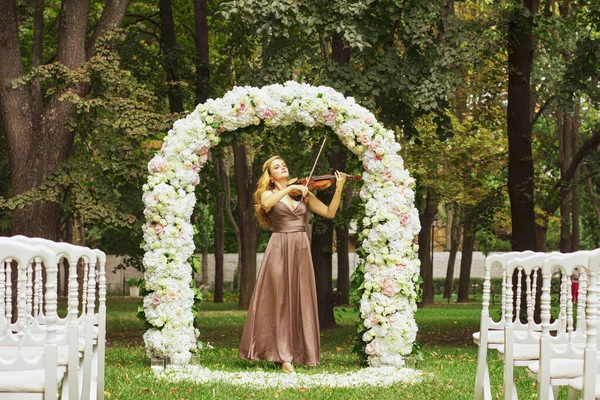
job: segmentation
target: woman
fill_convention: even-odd
[[[287,185],[289,176],[287,166],[281,157],[273,156],[263,164],[263,175],[258,180],[257,189],[254,195],[256,215],[260,225],[273,230],[269,243],[266,249],[250,304],[239,350],[239,357],[251,360],[260,359],[282,363],[283,370],[287,372],[293,371],[293,362],[297,362],[310,366],[320,364],[320,337],[314,273],[309,242],[305,232],[305,216],[307,207],[317,214],[327,218],[333,218],[337,212],[346,175],[336,171],[336,189],[334,197],[327,207],[302,185]],[[302,196],[298,202],[289,195],[293,191],[300,192]]]

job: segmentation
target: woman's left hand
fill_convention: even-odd
[[[336,170],[335,172],[336,180],[336,187],[340,187],[341,188],[345,184],[347,176],[344,172],[341,172]]]

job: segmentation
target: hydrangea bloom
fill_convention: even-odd
[[[218,143],[220,133],[263,123],[270,127],[299,123],[309,126],[329,126],[348,149],[362,160],[364,171],[360,196],[366,205],[362,245],[367,255],[365,262],[365,291],[360,305],[361,317],[367,330],[363,336],[370,365],[402,367],[416,337],[417,327],[413,317],[416,307],[415,285],[420,270],[413,239],[420,229],[418,214],[414,206],[414,180],[404,168],[394,133],[382,126],[368,110],[329,87],[315,87],[294,82],[260,87],[235,87],[221,98],[198,105],[188,116],[176,122],[165,138],[161,151],[148,163],[149,177],[143,188],[146,223],[144,227],[145,251],[144,261],[147,295],[143,301],[146,318],[153,326],[144,336],[147,354],[153,357],[169,357],[175,362],[185,363],[190,357],[190,349],[197,345],[192,313],[193,293],[190,287],[191,267],[187,261],[193,253],[193,231],[190,219],[195,202],[194,187],[199,183],[198,172],[207,159],[209,149]]]

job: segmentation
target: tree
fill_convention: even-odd
[[[77,109],[77,105],[69,97],[85,97],[90,93],[92,82],[85,69],[86,64],[96,52],[96,43],[109,31],[120,25],[130,0],[108,0],[97,22],[89,35],[90,1],[63,0],[60,4],[57,49],[48,52],[56,62],[53,67],[66,79],[66,83],[50,93],[43,93],[41,87],[34,82],[29,87],[23,83],[12,84],[27,72],[22,59],[16,2],[12,0],[0,2],[0,25],[4,27],[0,32],[0,115],[4,124],[9,153],[12,193],[18,195],[39,187],[47,177],[69,158],[76,132],[68,128],[67,123]],[[13,211],[11,233],[42,237],[57,240],[60,226],[60,205],[55,201],[38,201]],[[42,23],[44,10],[43,3],[36,1],[35,15],[33,55],[32,67],[41,66],[43,51]]]

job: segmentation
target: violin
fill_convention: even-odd
[[[319,176],[315,176],[308,178],[293,179],[288,182],[288,186],[294,184],[307,186],[309,191],[316,190],[321,190],[329,188],[336,180],[336,175],[321,175]],[[359,181],[363,180],[361,175],[346,175],[347,180]],[[301,196],[301,192],[296,190],[292,190],[289,194],[294,199],[299,196]]]

